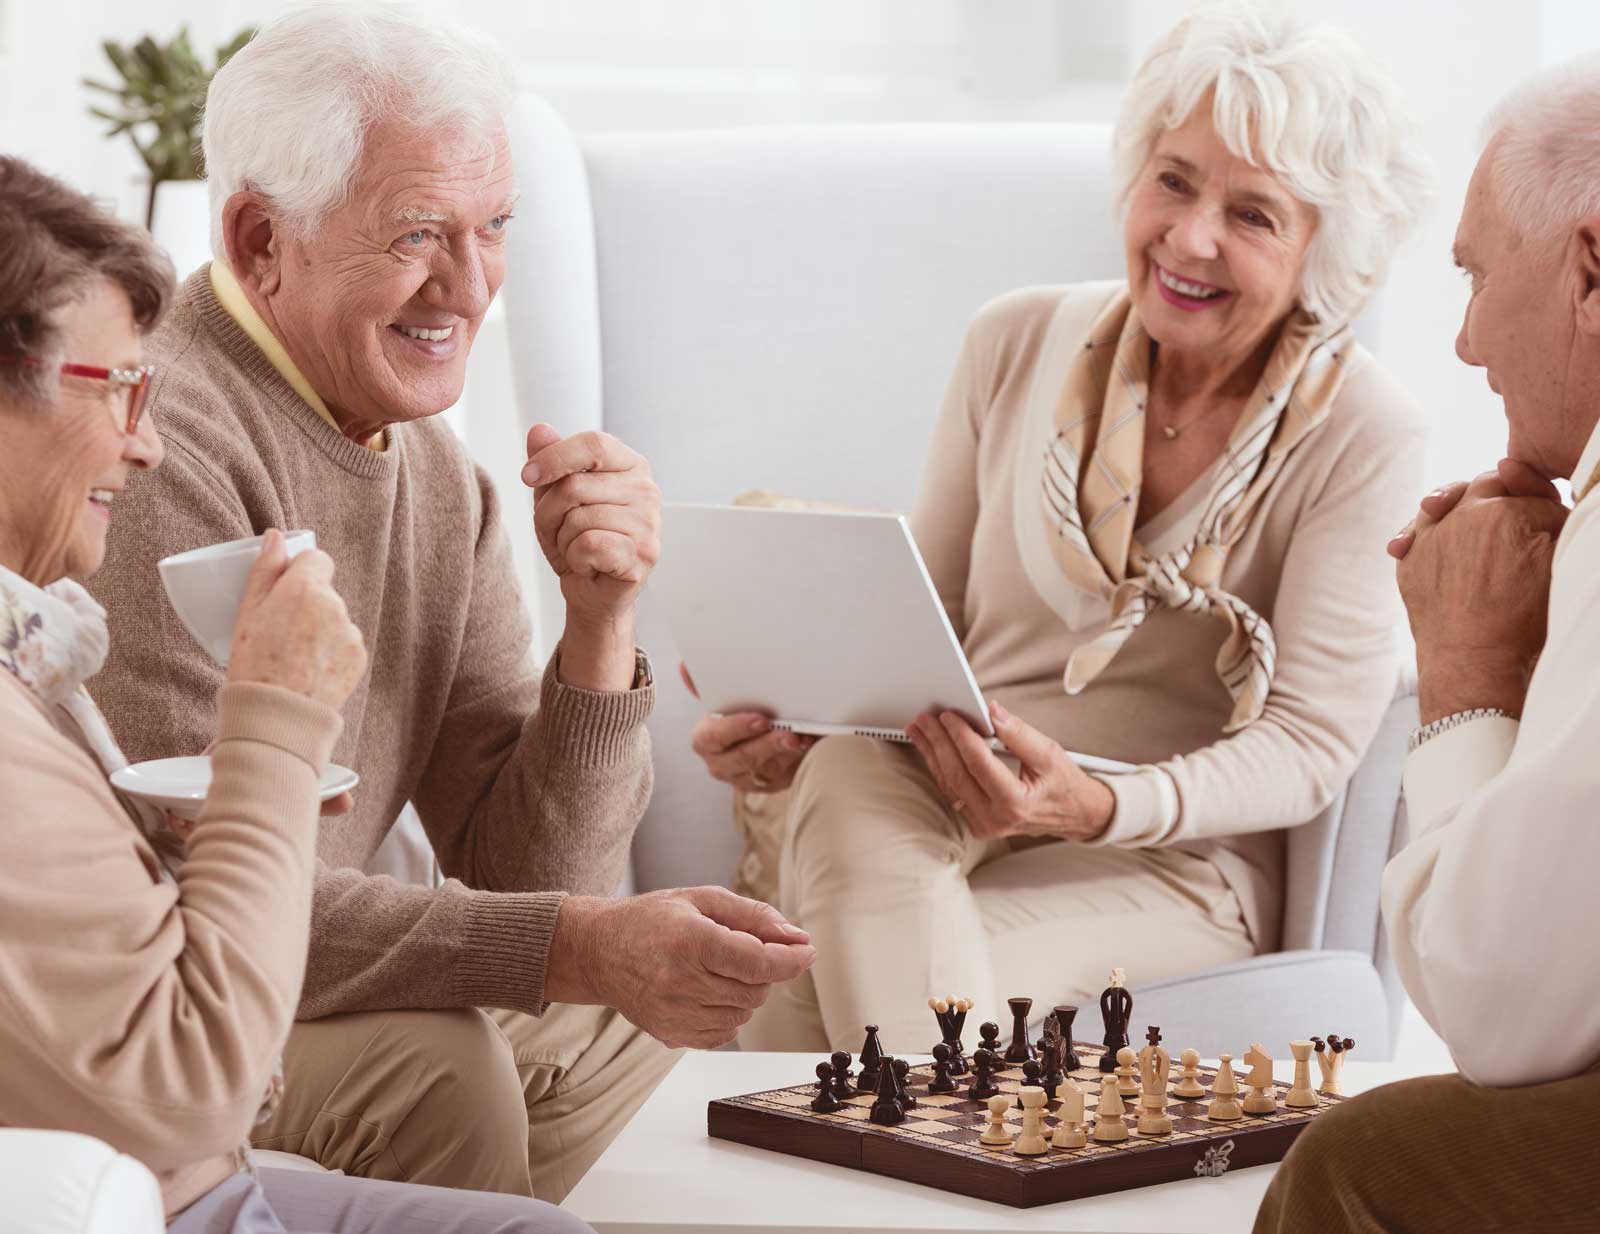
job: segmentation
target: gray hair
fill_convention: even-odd
[[[227,261],[222,225],[224,205],[237,191],[253,190],[269,201],[280,224],[296,236],[312,235],[327,215],[346,200],[371,126],[387,117],[424,129],[447,128],[474,136],[491,134],[505,119],[515,98],[514,72],[498,50],[485,36],[442,21],[420,5],[362,2],[307,5],[268,24],[214,76],[207,95],[203,127],[203,149],[209,184],[212,250],[218,260]]]
[[[1162,132],[1181,126],[1213,90],[1212,118],[1217,134],[1233,154],[1275,174],[1298,200],[1318,210],[1318,226],[1306,254],[1298,303],[1322,321],[1348,322],[1386,278],[1392,258],[1432,199],[1432,171],[1409,112],[1388,76],[1371,66],[1368,54],[1346,34],[1329,26],[1308,26],[1291,16],[1256,4],[1227,3],[1202,6],[1179,24],[1150,51],[1128,89],[1114,135],[1114,175],[1124,204]]]
[[[1491,169],[1496,200],[1517,236],[1545,244],[1561,239],[1577,220],[1600,213],[1600,53],[1589,53],[1550,69],[1518,87],[1491,110],[1484,127],[1484,144],[1493,146]]]

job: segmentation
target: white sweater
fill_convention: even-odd
[[[1600,1059],[1600,983],[1596,980],[1597,874],[1600,870],[1600,486],[1600,432],[1597,427],[1573,476],[1575,507],[1559,538],[1553,561],[1547,640],[1527,694],[1521,722],[1501,718],[1472,721],[1431,739],[1408,758],[1404,779],[1413,839],[1385,870],[1381,900],[1397,966],[1413,1002],[1448,1045],[1463,1076],[1485,1085],[1520,1086],[1573,1076]]]

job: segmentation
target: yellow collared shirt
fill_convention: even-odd
[[[210,282],[218,301],[300,397],[329,425],[340,431],[340,427],[323,399],[313,388],[300,369],[251,303],[229,268],[224,263],[213,260],[209,269]],[[386,435],[381,431],[366,443],[367,447],[382,452],[386,447]]]

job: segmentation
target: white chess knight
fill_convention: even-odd
[[[1272,1059],[1260,1043],[1253,1043],[1243,1056],[1243,1061],[1252,1068],[1245,1078],[1245,1084],[1251,1091],[1244,1101],[1242,1107],[1244,1114],[1263,1114],[1276,1112],[1277,1106],[1272,1069]]]
[[[1128,1139],[1129,1131],[1123,1118],[1125,1107],[1120,1095],[1116,1076],[1102,1076],[1100,1097],[1096,1108],[1093,1137],[1096,1142],[1113,1142]]]
[[[1055,1148],[1077,1148],[1086,1146],[1087,1138],[1085,1127],[1085,1099],[1082,1087],[1069,1075],[1058,1088],[1060,1107],[1058,1111],[1058,1123],[1051,1142]]]

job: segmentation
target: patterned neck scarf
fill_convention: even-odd
[[[1126,292],[1114,298],[1094,324],[1080,353],[1069,365],[1055,407],[1053,435],[1046,445],[1040,506],[1052,558],[1075,588],[1109,602],[1112,618],[1103,630],[1075,650],[1063,674],[1066,693],[1076,695],[1095,679],[1153,610],[1162,605],[1186,612],[1222,617],[1230,631],[1217,657],[1216,671],[1235,703],[1224,731],[1239,731],[1261,716],[1275,669],[1276,648],[1271,626],[1242,600],[1218,586],[1227,557],[1294,448],[1326,418],[1343,383],[1354,340],[1347,327],[1326,331],[1298,311],[1286,322],[1260,382],[1234,428],[1192,541],[1166,555],[1148,557],[1133,537],[1142,481],[1146,413],[1153,347]]]
[[[84,588],[67,578],[43,588],[0,566],[0,667],[12,673],[48,707],[60,706],[103,666],[110,645],[105,613]]]

